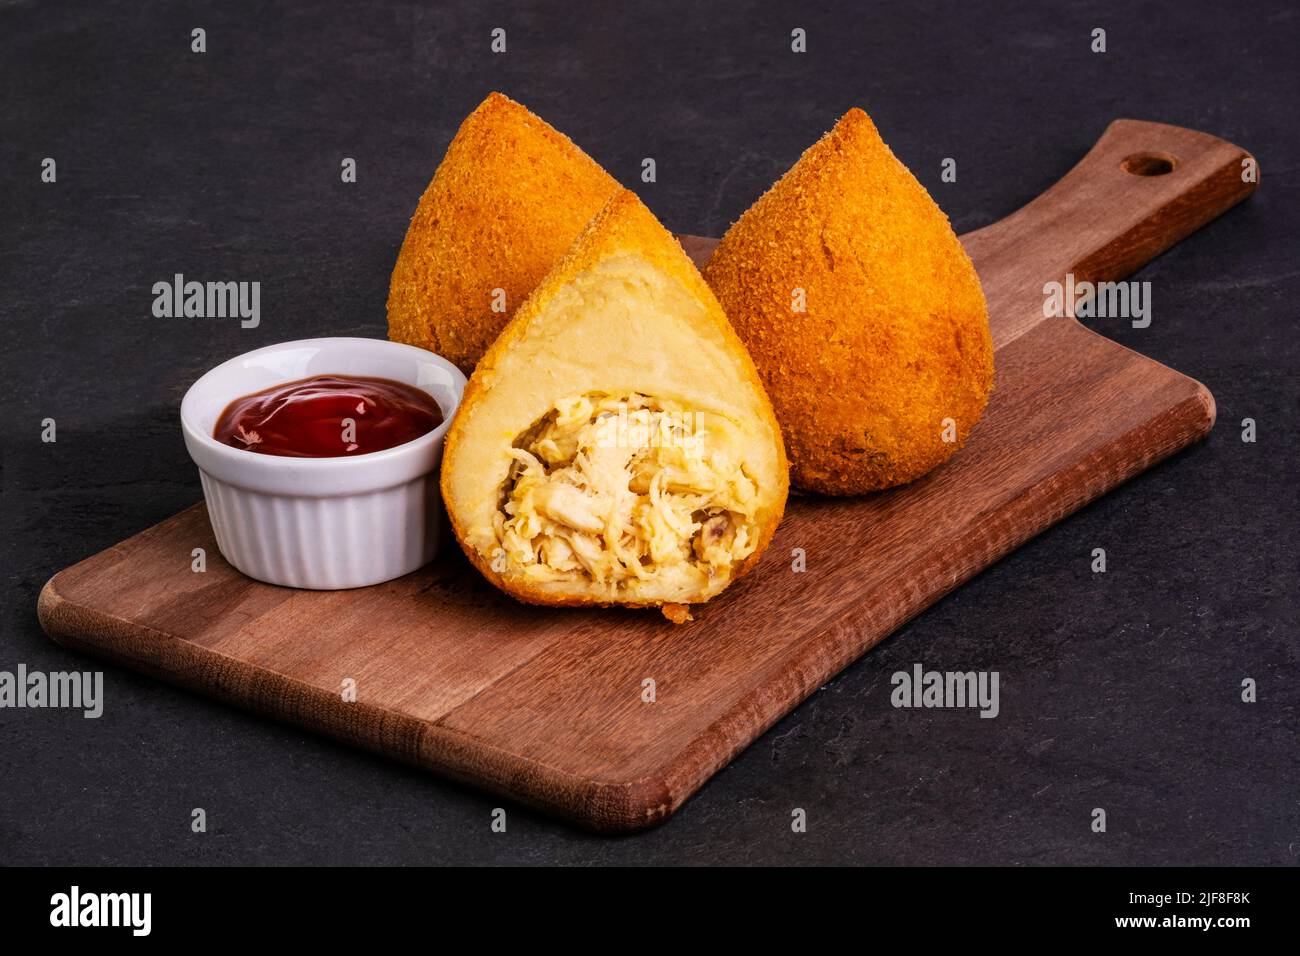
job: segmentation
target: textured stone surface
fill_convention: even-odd
[[[477,862],[1296,863],[1300,858],[1296,729],[1297,416],[1295,118],[1297,13],[1285,3],[1252,4],[1249,13],[1197,3],[1158,23],[1142,4],[1050,13],[1024,3],[993,14],[964,4],[842,5],[841,13],[786,14],[756,1],[708,18],[699,4],[638,4],[585,17],[474,3],[345,8],[300,3],[293,13],[223,4],[199,15],[174,5],[98,4],[0,7],[0,172],[6,227],[0,255],[4,324],[2,670],[95,666],[48,643],[34,620],[36,593],[52,573],[195,502],[201,491],[180,439],[175,408],[192,379],[228,356],[274,341],[319,334],[383,335],[387,280],[410,213],[460,119],[493,87],[519,99],[573,138],[646,200],[671,229],[716,235],[851,104],[863,107],[963,232],[1006,214],[1060,178],[1115,117],[1185,124],[1237,142],[1262,160],[1259,194],[1149,266],[1155,318],[1145,331],[1108,319],[1093,327],[1206,383],[1219,400],[1219,423],[1210,438],[1069,519],[941,602],[840,676],[741,755],[664,827],[632,839],[602,840],[513,807],[507,835],[489,833],[491,798],[116,669],[105,671],[106,713],[97,721],[66,711],[0,710],[0,860],[11,863]],[[1001,673],[1001,716],[891,708],[889,675],[918,661],[937,669],[994,669]],[[151,284],[178,271],[192,278],[262,282],[262,325],[245,331],[234,319],[153,319]],[[808,29],[808,55],[787,51],[792,27]],[[509,30],[505,56],[487,52],[494,26]],[[1092,27],[1106,27],[1109,53],[1088,52]],[[357,158],[358,183],[339,183],[341,158]],[[206,808],[209,833],[190,834],[191,808]],[[658,183],[638,182],[642,157],[657,159]],[[58,160],[58,184],[38,181],[44,156]],[[808,810],[808,833],[790,833],[791,808]],[[1089,832],[1091,808],[1107,809],[1108,833]],[[193,26],[207,28],[207,54],[189,52]],[[1243,677],[1259,682],[1259,703],[1239,702]],[[941,159],[957,158],[958,183],[940,182]],[[1107,549],[1109,572],[1090,573],[1092,548]],[[57,419],[57,444],[39,442],[42,418]],[[1258,420],[1258,443],[1239,441],[1242,418]]]

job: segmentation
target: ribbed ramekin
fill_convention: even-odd
[[[466,378],[452,363],[425,350],[377,339],[323,338],[281,343],[241,355],[209,371],[190,388],[181,404],[182,429],[187,450],[197,466],[217,544],[227,561],[246,575],[272,584],[311,589],[342,589],[380,583],[416,570],[435,556],[443,523],[437,475],[445,433],[462,397]],[[225,445],[212,438],[217,419],[232,400],[283,383],[323,374],[381,377],[407,383],[431,393],[445,417],[438,429],[405,444],[371,454],[333,458],[295,458],[255,453]]]

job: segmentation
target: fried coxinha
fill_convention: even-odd
[[[671,619],[684,620],[687,605],[709,600],[754,566],[780,521],[787,496],[788,472],[779,428],[752,362],[702,277],[679,245],[635,195],[621,190],[609,201],[515,314],[474,370],[446,440],[441,487],[454,530],[467,556],[489,580],[521,600],[542,604],[663,606]]]
[[[446,439],[441,486],[452,526],[467,556],[490,581],[521,600],[543,604],[660,606],[676,622],[752,568],[781,521],[790,479],[810,491],[841,495],[867,493],[913,480],[945,461],[966,440],[985,408],[994,377],[991,341],[980,282],[943,213],[887,147],[864,112],[853,109],[729,229],[701,277],[680,247],[635,196],[621,189],[572,143],[518,105],[494,93],[465,121],[417,210],[394,273],[389,303],[390,336],[440,351],[473,373]]]
[[[388,302],[389,338],[440,353],[468,374],[520,304],[565,253],[581,231],[619,187],[616,181],[571,141],[521,105],[500,94],[492,92],[463,122],[416,208],[392,274]]]
[[[993,380],[993,353],[984,297],[975,270],[941,209],[885,144],[865,112],[853,108],[729,229],[705,267],[705,276],[758,367],[784,432],[794,485],[833,496],[859,494],[910,482],[944,462],[964,443],[984,411]]]

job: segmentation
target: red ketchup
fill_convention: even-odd
[[[355,456],[383,450],[409,442],[437,428],[444,421],[440,407],[427,392],[400,382],[382,378],[333,375],[321,375],[280,385],[232,401],[220,416],[214,430],[214,439],[229,446],[263,454],[310,458]]]

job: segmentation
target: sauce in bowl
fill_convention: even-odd
[[[345,457],[372,453],[405,444],[436,429],[443,421],[442,409],[430,394],[416,387],[386,378],[333,375],[320,375],[283,384],[233,400],[219,417],[212,436],[220,443],[254,453],[305,458]]]

